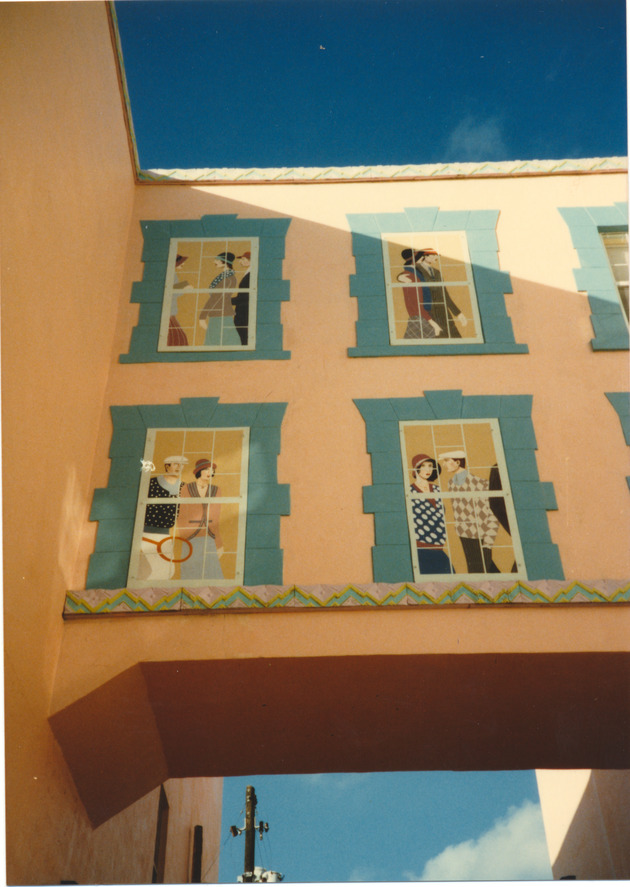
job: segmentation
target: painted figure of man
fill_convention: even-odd
[[[209,285],[210,292],[209,297],[199,315],[199,324],[205,331],[204,345],[221,345],[225,346],[240,345],[240,339],[234,326],[233,315],[234,311],[230,294],[225,290],[232,290],[236,288],[236,277],[233,267],[235,256],[233,252],[222,252],[215,257],[214,262],[218,272]]]
[[[439,493],[439,486],[436,482],[442,469],[435,460],[427,454],[422,453],[414,456],[412,460],[412,468],[413,480],[411,486],[411,502],[419,568],[421,574],[449,574],[454,572],[448,556],[444,550],[447,540],[444,509],[441,498],[426,494]]]
[[[428,292],[428,304],[431,305],[431,298],[428,287],[422,287],[413,284],[419,279],[414,269],[408,269],[396,276],[398,281],[407,285],[403,287],[403,294],[405,305],[409,318],[403,339],[421,339],[434,338],[440,334],[441,329],[424,306],[426,299],[423,294]]]
[[[413,272],[418,280],[434,285],[422,288],[429,291],[430,299],[423,295],[423,306],[431,315],[441,332],[437,333],[438,338],[462,338],[454,320],[458,321],[463,328],[467,325],[467,319],[452,299],[448,290],[441,284],[442,278],[438,269],[439,259],[438,253],[433,248],[425,248],[418,250],[408,248],[401,251],[401,256],[405,264],[405,272]]]
[[[467,496],[462,498],[456,497],[451,500],[456,531],[460,539],[466,560],[468,573],[496,573],[500,571],[492,559],[492,550],[499,528],[499,522],[491,509],[488,498]],[[448,483],[448,490],[455,492],[467,492],[489,490],[489,481],[470,473],[466,467],[466,455],[464,449],[443,453],[438,459],[444,463],[445,469],[452,475]]]
[[[178,507],[177,503],[148,503],[145,510],[145,519],[141,544],[142,578],[154,580],[171,579],[174,573],[172,530],[176,522]],[[184,455],[174,455],[166,458],[164,464],[164,474],[153,477],[149,481],[148,497],[152,499],[161,498],[172,500],[178,497],[182,486],[181,473],[188,460]]]
[[[232,297],[231,301],[234,308],[234,324],[242,345],[248,345],[249,302],[250,274],[251,252],[245,252],[237,258],[239,263],[246,271],[239,284],[239,291],[235,297]]]

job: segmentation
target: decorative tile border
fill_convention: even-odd
[[[576,173],[621,172],[628,170],[627,158],[623,157],[553,160],[540,160],[467,163],[445,163],[414,165],[381,165],[350,167],[303,168],[299,167],[238,169],[232,168],[164,169],[138,170],[139,181],[152,183],[197,182],[251,183],[260,182],[316,182],[430,179],[472,177],[542,175]]]
[[[239,610],[310,609],[381,607],[412,607],[457,605],[564,604],[630,603],[630,581],[617,580],[571,581],[546,580],[536,583],[505,581],[489,581],[475,585],[464,582],[386,584],[382,583],[308,586],[286,585],[238,586],[228,590],[223,587],[205,587],[192,590],[155,588],[135,590],[123,589],[116,590],[98,589],[67,593],[64,610],[64,617],[134,613],[150,613]]]

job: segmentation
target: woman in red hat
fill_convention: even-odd
[[[412,510],[419,568],[421,575],[440,574],[450,574],[454,572],[450,559],[444,550],[447,540],[445,516],[441,498],[431,495],[439,491],[439,485],[435,483],[441,471],[441,466],[429,455],[422,453],[412,457],[412,471],[413,479],[411,487]]]

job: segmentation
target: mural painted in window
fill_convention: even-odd
[[[136,516],[128,582],[128,587],[226,585],[243,583],[247,497],[247,473],[249,442],[249,428],[205,429],[180,429],[148,429]]]
[[[406,481],[406,504],[415,581],[444,580],[445,575],[453,574],[473,579],[526,578],[525,569],[497,420],[452,420],[437,422],[402,422],[400,426],[402,455]]]
[[[483,341],[470,259],[465,231],[382,234],[382,241],[388,308],[390,343],[394,345],[427,344],[442,344],[446,341],[476,343]]]
[[[170,244],[158,351],[228,351],[251,350],[255,348],[258,243],[258,238],[189,238],[185,239],[171,239]]]
[[[602,232],[601,237],[604,244],[623,310],[627,322],[629,318],[629,302],[628,237],[627,231],[617,231],[613,232]]]

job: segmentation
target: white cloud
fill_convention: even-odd
[[[341,774],[303,774],[299,777],[310,785],[320,787],[328,791],[343,791],[355,787],[366,780],[370,775],[369,773],[343,773]]]
[[[500,122],[495,118],[480,120],[471,116],[467,116],[458,124],[448,137],[445,156],[453,162],[501,161],[509,158],[509,152],[501,128]]]
[[[377,872],[372,866],[356,866],[351,872],[347,879],[350,882],[369,882],[377,880]]]
[[[428,861],[420,875],[407,871],[402,876],[407,880],[450,881],[485,880],[546,880],[552,877],[541,813],[540,805],[527,800],[519,807],[510,807],[505,816],[495,821],[492,827],[478,838],[447,847],[439,854]]]

